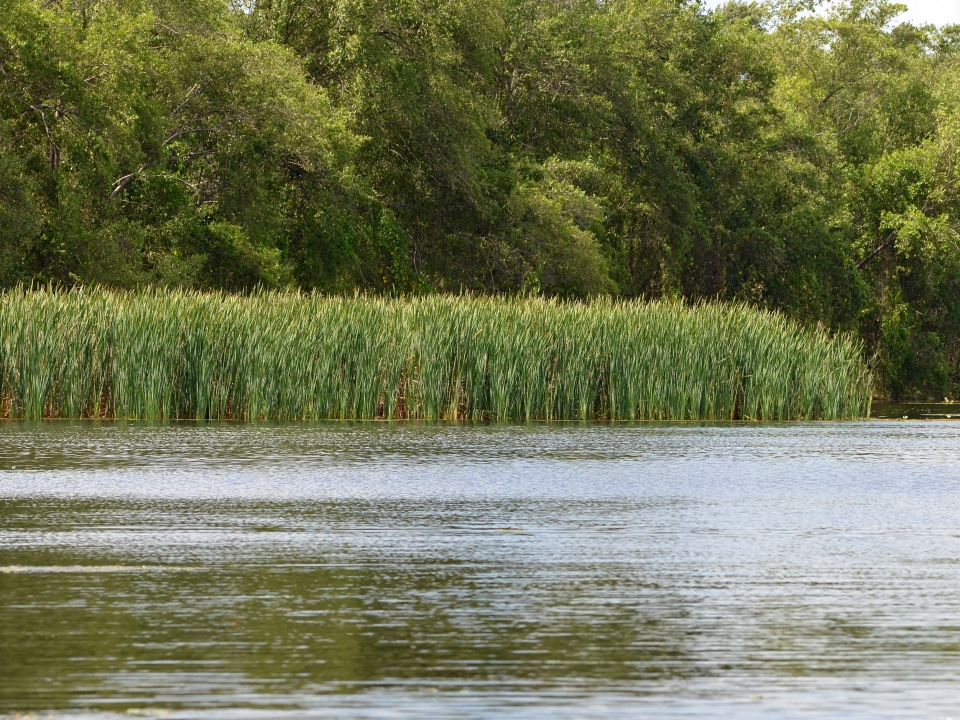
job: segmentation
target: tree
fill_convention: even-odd
[[[349,183],[349,159],[355,141],[322,89],[306,81],[302,66],[290,51],[271,43],[255,43],[244,37],[226,5],[203,0],[165,4],[113,3],[43,7],[28,0],[14,0],[5,16],[0,39],[3,97],[2,141],[13,150],[2,168],[8,207],[29,209],[16,232],[19,250],[5,242],[9,283],[12,279],[133,285],[145,282],[232,288],[290,283],[297,273],[288,258],[309,214],[352,211],[354,190]],[[350,284],[358,250],[350,245],[328,259],[327,274],[346,272]],[[335,248],[342,238],[331,238],[327,247]]]

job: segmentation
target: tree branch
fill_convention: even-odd
[[[865,267],[883,251],[890,246],[894,242],[896,235],[896,231],[891,231],[891,232],[883,243],[870,253],[857,264],[857,270],[861,270]]]
[[[199,133],[217,132],[220,128],[229,123],[247,117],[247,114],[232,116],[225,118],[219,123],[211,127],[189,128],[177,131],[170,135],[161,143],[161,147],[165,146],[174,140],[184,135]]]
[[[60,159],[60,149],[54,139],[44,111],[46,109],[54,109],[54,106],[44,105],[37,106],[31,105],[29,107],[40,115],[44,127],[50,150],[50,166],[52,171],[56,171],[59,165]],[[60,104],[58,99],[54,117],[58,118],[62,116],[60,109]]]
[[[120,178],[114,183],[115,187],[109,198],[109,201],[113,199],[127,187],[138,177],[139,177],[148,166],[148,165],[141,166],[139,170],[134,173],[129,174]]]
[[[826,102],[827,102],[839,92],[845,88],[866,78],[879,73],[883,72],[879,70],[870,70],[835,87],[830,91],[817,103],[816,108],[818,110],[822,108]]]
[[[192,86],[188,91],[184,99],[168,116],[168,118],[172,118],[183,109],[183,108],[190,100],[193,96],[201,87],[199,83]]]

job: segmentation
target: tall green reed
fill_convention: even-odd
[[[182,291],[16,290],[0,295],[0,413],[11,418],[241,419],[245,420],[396,419],[527,421],[534,420],[797,420],[858,418],[870,415],[871,377],[856,339],[803,328],[779,314],[737,304],[623,301],[604,298],[587,303],[550,300],[431,296],[399,300],[360,295],[350,298],[294,293],[257,293],[247,296]]]

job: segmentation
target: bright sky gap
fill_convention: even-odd
[[[960,24],[960,0],[901,0],[902,4],[908,5],[908,11],[898,18],[902,21],[909,22],[919,25],[932,23],[937,25]],[[724,4],[725,0],[704,0],[704,7],[713,8]]]

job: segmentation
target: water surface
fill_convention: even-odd
[[[906,422],[777,425],[489,426],[343,424],[285,426],[0,424],[0,713],[48,713],[70,717],[112,717],[127,714],[181,718],[417,717],[854,717],[960,717],[960,422]]]

